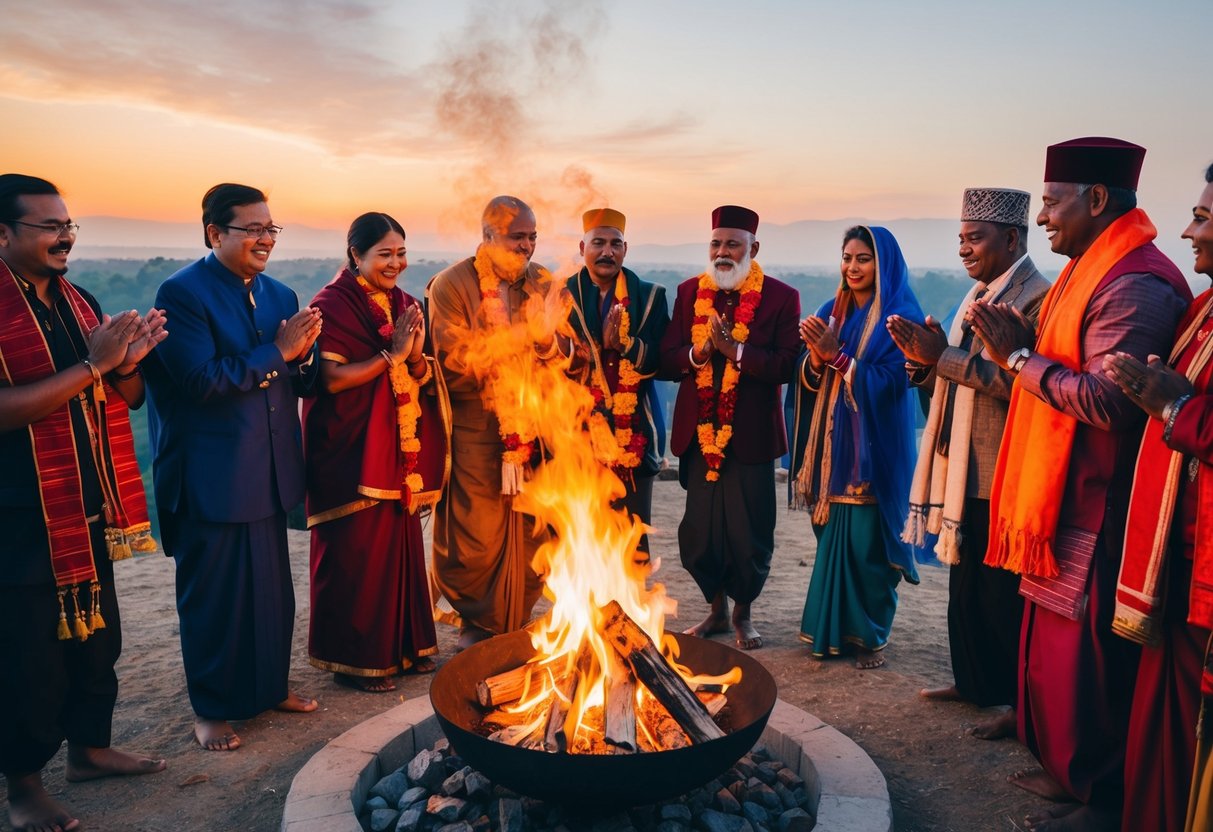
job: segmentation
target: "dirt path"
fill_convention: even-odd
[[[318,748],[350,727],[404,699],[426,694],[428,677],[405,677],[394,694],[370,695],[335,686],[328,675],[307,664],[307,535],[290,533],[298,610],[291,686],[320,699],[321,711],[309,716],[268,713],[239,726],[245,746],[232,754],[204,753],[194,743],[180,657],[171,560],[157,555],[117,565],[125,649],[118,669],[121,687],[114,723],[114,744],[169,758],[169,771],[147,777],[66,785],[63,775],[63,751],[48,766],[47,787],[86,820],[88,829],[127,832],[159,830],[276,830],[293,775]],[[813,536],[806,514],[779,513],[775,560],[767,587],[755,607],[755,620],[767,645],[755,655],[773,671],[783,699],[813,713],[851,737],[871,755],[888,779],[897,830],[1016,830],[1038,802],[1004,781],[1007,774],[1033,764],[1030,755],[1014,741],[982,742],[964,732],[986,714],[968,705],[927,703],[916,696],[919,688],[951,682],[946,637],[947,571],[925,568],[920,586],[904,586],[885,668],[860,673],[847,660],[813,661],[797,636],[813,555]],[[676,530],[683,508],[683,493],[675,481],[656,483],[653,552],[665,562],[658,576],[680,603],[680,623],[687,627],[706,614],[706,605],[677,561]],[[455,632],[442,626],[440,662],[452,653]]]

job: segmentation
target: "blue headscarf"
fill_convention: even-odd
[[[827,320],[837,307],[844,312],[839,337],[845,352],[854,358],[851,385],[841,382],[836,371],[827,367],[818,393],[795,383],[801,401],[796,403],[797,423],[793,431],[793,475],[807,462],[815,468],[806,472],[805,481],[812,484],[804,495],[818,520],[829,510],[824,499],[831,489],[823,480],[823,463],[852,456],[831,449],[826,458],[824,418],[828,411],[833,417],[833,444],[837,449],[858,441],[861,478],[871,483],[882,521],[882,534],[890,563],[914,583],[918,581],[915,563],[933,560],[929,550],[913,548],[899,539],[908,513],[908,501],[917,448],[914,432],[918,399],[908,383],[903,356],[884,326],[888,316],[895,314],[922,324],[924,315],[910,286],[908,269],[897,241],[887,229],[875,226],[868,228],[874,244],[876,263],[876,288],[867,306],[856,309],[845,279],[841,280],[835,297],[823,305],[816,315]],[[797,382],[808,375],[808,350],[800,358]]]

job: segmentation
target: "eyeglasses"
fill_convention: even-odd
[[[25,226],[31,228],[50,234],[54,234],[59,237],[65,232],[74,236],[79,232],[80,225],[76,223],[30,223],[18,220],[10,220],[7,224]]]
[[[267,234],[274,240],[283,231],[283,227],[276,225],[265,226],[260,224],[253,224],[244,227],[231,225],[225,225],[224,227],[230,230],[243,232],[247,237],[259,239]]]

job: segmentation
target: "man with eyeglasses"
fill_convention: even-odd
[[[202,199],[204,243],[213,252],[169,277],[160,287],[156,301],[174,322],[174,339],[154,351],[147,373],[157,506],[166,553],[175,558],[180,637],[197,741],[205,750],[232,751],[242,743],[229,722],[249,718],[271,708],[293,712],[313,712],[318,704],[287,690],[295,606],[286,536],[287,513],[303,499],[304,478],[298,398],[309,393],[316,379],[314,345],[321,329],[320,310],[300,307],[294,290],[262,273],[282,229],[273,222],[264,193],[247,185],[223,184],[211,188]]]
[[[131,310],[110,317],[102,314],[95,297],[64,279],[77,230],[55,185],[43,179],[19,174],[0,174],[0,437],[0,668],[0,769],[7,782],[10,823],[16,829],[75,829],[81,822],[51,798],[42,785],[41,770],[67,739],[66,779],[70,781],[162,771],[166,762],[110,748],[111,722],[118,689],[114,666],[122,647],[112,560],[130,557],[132,549],[152,549],[146,502],[133,449],[128,411],[143,404],[140,362],[166,334],[163,314],[154,308],[144,317]]]

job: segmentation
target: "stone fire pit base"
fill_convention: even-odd
[[[280,832],[364,832],[357,818],[370,788],[384,776],[408,762],[421,749],[430,747],[443,735],[427,695],[407,701],[346,731],[317,752],[295,776],[286,800]],[[759,741],[803,779],[816,810],[816,829],[831,832],[889,832],[892,828],[892,811],[885,778],[866,753],[850,739],[812,715],[779,699]]]

